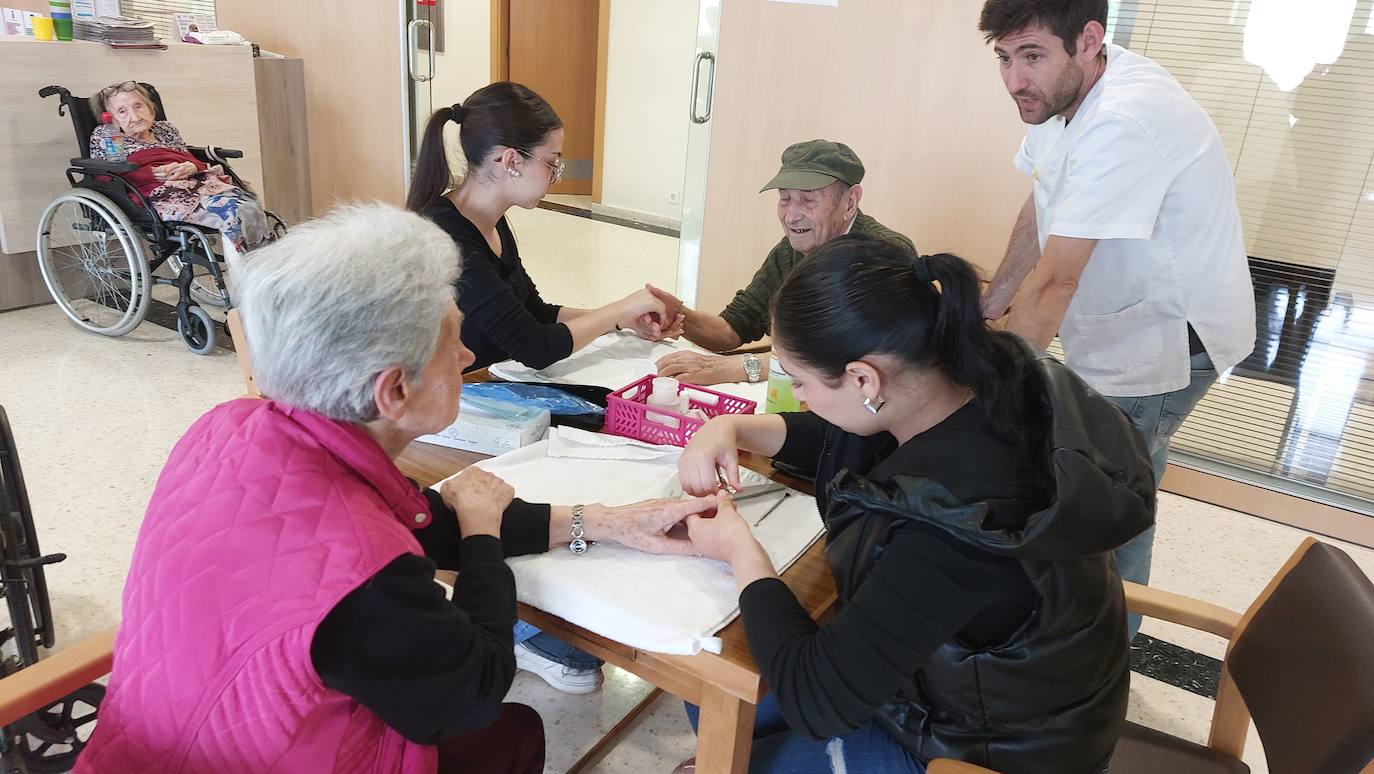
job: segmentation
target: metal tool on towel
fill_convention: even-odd
[[[783,491],[787,488],[785,485],[773,483],[767,483],[745,487],[733,494],[732,498],[736,503]]]
[[[753,522],[752,526],[757,527],[770,515],[779,508],[792,493],[789,489],[783,492],[783,495],[761,516],[757,520]]]

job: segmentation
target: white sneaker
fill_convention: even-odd
[[[574,669],[546,658],[522,644],[516,644],[515,651],[517,667],[536,675],[561,692],[578,695],[592,693],[600,687],[604,679],[601,669]]]

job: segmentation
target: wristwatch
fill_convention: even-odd
[[[586,553],[589,544],[584,538],[583,518],[584,505],[579,504],[573,506],[571,514],[571,539],[568,548],[575,554],[580,555]]]
[[[755,383],[760,381],[762,376],[762,370],[760,362],[756,355],[752,353],[748,353],[744,355],[744,365],[747,381],[751,383]]]

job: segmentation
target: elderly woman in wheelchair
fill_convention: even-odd
[[[38,261],[45,282],[59,309],[79,328],[102,335],[123,336],[138,326],[152,307],[154,285],[176,287],[175,321],[178,333],[190,351],[204,355],[213,350],[219,323],[203,307],[232,307],[225,276],[226,259],[286,233],[282,219],[264,208],[226,161],[243,157],[242,151],[187,145],[167,118],[155,86],[127,80],[104,89],[87,100],[58,85],[40,89],[39,97],[60,97],[59,115],[70,116],[81,156],[73,159],[65,174],[72,189],[57,196],[44,211],[38,227]]]
[[[96,127],[90,138],[90,159],[125,160],[138,165],[138,169],[125,176],[149,202],[163,219],[205,225],[222,233],[225,253],[240,253],[263,242],[270,233],[265,212],[255,196],[230,178],[220,165],[209,165],[191,154],[176,127],[169,122],[155,120],[156,110],[150,92],[134,80],[104,88],[91,98],[93,111],[98,115],[108,114],[109,120]]]

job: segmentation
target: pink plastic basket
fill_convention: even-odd
[[[704,422],[670,410],[647,406],[646,400],[652,392],[653,375],[648,375],[608,395],[604,432],[632,438],[654,444],[684,446]],[[683,383],[678,392],[685,389],[716,396],[718,401],[714,406],[694,400],[689,403],[689,409],[700,409],[710,417],[728,414],[753,414],[757,407],[757,402]],[[645,416],[650,413],[670,421],[664,422],[652,421]]]

